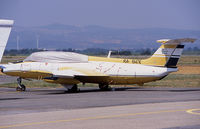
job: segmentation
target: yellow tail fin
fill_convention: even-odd
[[[147,65],[158,66],[172,67],[176,67],[176,66],[184,48],[184,47],[183,43],[188,42],[194,43],[193,42],[197,39],[187,38],[184,38],[180,39],[176,39],[172,40],[168,39],[157,40],[157,42],[162,43],[162,44],[158,50],[149,58],[144,60],[141,60],[141,64]]]

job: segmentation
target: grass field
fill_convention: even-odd
[[[144,84],[144,87],[185,87],[200,87],[200,56],[182,56],[178,64],[179,71],[174,73],[172,73],[163,79],[159,81],[153,82],[148,83]],[[26,81],[26,80],[22,82],[28,87],[61,87],[61,85],[48,83],[41,81]],[[18,56],[14,57],[10,56],[8,57],[4,57],[3,59],[3,63],[22,60],[26,57],[22,56]],[[1,84],[0,86],[7,87],[15,87],[18,85],[15,83],[10,83],[8,84]],[[96,86],[98,85],[92,84],[87,84],[84,86]],[[146,57],[142,56],[138,56],[134,58],[148,58]],[[122,86],[121,84],[120,86]],[[133,86],[135,86],[134,84]],[[81,84],[80,85],[81,87]]]

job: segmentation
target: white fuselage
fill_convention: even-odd
[[[65,77],[73,78],[75,74],[76,75],[83,76],[88,76],[92,77],[93,76],[97,77],[97,79],[93,81],[87,81],[85,82],[94,83],[101,83],[98,81],[98,77],[106,76],[111,77],[115,77],[112,82],[112,80],[109,80],[111,84],[130,84],[134,83],[138,84],[157,80],[167,75],[171,72],[173,72],[177,71],[177,68],[169,68],[163,67],[149,66],[138,64],[115,63],[111,62],[110,62],[88,61],[90,62],[84,63],[56,63],[34,62],[24,62],[15,64],[11,64],[5,65],[5,67],[3,70],[4,73],[13,76],[18,76],[24,78],[43,79],[43,78],[52,76],[57,77]],[[139,80],[139,82],[135,81],[130,81],[133,80]],[[122,80],[126,78],[126,81]],[[146,78],[151,78],[150,80]]]

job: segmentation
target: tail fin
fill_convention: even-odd
[[[14,22],[13,20],[4,20],[0,19],[0,63],[2,58],[7,42],[10,34],[10,33],[12,26]]]
[[[188,42],[194,43],[193,42],[197,39],[187,38],[184,38],[180,39],[173,39],[175,40],[165,39],[157,40],[157,42],[162,43],[161,47],[149,58],[144,60],[141,60],[141,64],[157,66],[172,67],[176,67],[176,66],[184,48],[184,47],[183,43]]]

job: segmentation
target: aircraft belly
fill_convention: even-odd
[[[147,77],[143,76],[145,77],[131,76],[117,76],[115,77],[110,77],[110,80],[112,80],[110,84],[118,85],[121,84],[139,84],[148,82],[153,81],[160,79],[160,77],[146,76]]]
[[[81,82],[76,79],[72,78],[59,78],[54,80],[48,79],[44,79],[44,81],[51,83],[55,83],[65,85],[72,85],[80,83]]]
[[[87,83],[91,83],[106,84],[116,85],[125,84],[139,84],[148,82],[153,81],[160,79],[160,77],[150,76],[141,76],[143,77],[135,76],[95,76],[97,77],[93,76],[76,76],[75,78],[81,82]]]
[[[109,76],[77,76],[74,78],[80,81],[80,82],[87,83],[100,83],[109,84],[110,81]]]

